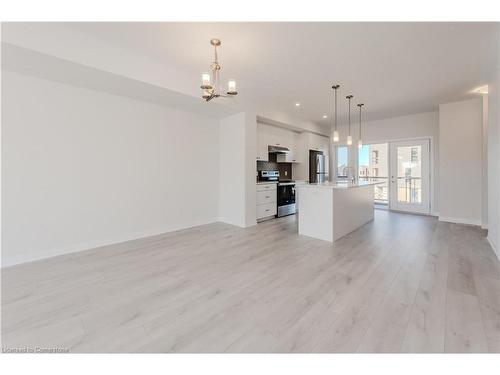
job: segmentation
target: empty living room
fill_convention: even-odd
[[[480,0],[474,4],[427,0],[406,6],[394,1],[343,3],[257,1],[253,3],[185,1],[181,3],[92,1],[20,1],[1,4],[1,346],[0,365],[4,374],[117,372],[124,373],[312,373],[389,371],[419,374],[425,371],[491,372],[500,366],[500,14],[493,4]]]

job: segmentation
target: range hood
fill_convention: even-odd
[[[269,145],[268,148],[268,153],[282,154],[286,154],[290,153],[290,150],[286,147],[274,145]]]

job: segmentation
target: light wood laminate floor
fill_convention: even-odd
[[[297,235],[297,224],[294,216],[269,221],[247,229],[217,223],[8,268],[2,271],[2,347],[49,347],[66,348],[73,352],[500,352],[500,265],[485,238],[485,232],[475,227],[440,222],[430,217],[400,214],[377,209],[375,220],[333,244]]]

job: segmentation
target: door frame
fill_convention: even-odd
[[[418,141],[429,140],[429,186],[428,190],[429,198],[429,209],[427,213],[412,212],[415,214],[438,216],[438,213],[434,211],[435,209],[435,198],[437,193],[434,182],[436,178],[435,173],[436,157],[434,149],[435,145],[434,136],[424,136],[420,137],[398,138],[389,140],[385,139],[370,141],[362,144],[365,145],[388,143],[388,163],[389,177],[390,179],[391,163],[390,147],[391,143]],[[390,204],[391,184],[389,179],[388,184],[388,191],[389,197],[388,208],[393,211],[399,211],[392,208]],[[357,161],[356,169],[359,177],[359,161]],[[351,152],[350,147],[348,152]],[[358,150],[357,145],[356,146],[356,150]]]
[[[431,144],[429,139],[411,139],[413,140],[394,141],[389,143],[389,170],[390,174],[389,203],[389,209],[395,211],[408,212],[408,213],[428,215],[431,213],[431,204],[432,200],[431,191]],[[424,198],[421,205],[415,204],[407,204],[403,202],[397,207],[397,170],[393,169],[398,167],[392,163],[397,156],[397,146],[407,147],[416,142],[418,142],[425,145],[427,153],[422,152],[423,158],[426,153],[427,159],[427,171],[423,170],[422,177],[422,198],[426,193],[427,203]],[[428,184],[423,184],[425,178],[427,183]],[[422,165],[424,169],[426,167]]]

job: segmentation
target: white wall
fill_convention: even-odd
[[[500,26],[499,24],[497,36],[498,38],[497,42],[496,61],[489,84],[488,105],[488,201],[488,239],[500,261],[500,107]]]
[[[470,224],[481,225],[482,219],[482,153],[482,113],[483,109],[481,97],[469,100],[439,105],[439,171],[440,175],[439,194],[440,209],[439,214],[440,220]]]
[[[439,147],[439,117],[438,112],[427,112],[416,114],[363,122],[362,127],[362,139],[365,144],[374,143],[382,143],[408,139],[427,138],[431,138],[431,212],[435,214],[439,211],[439,206],[437,194],[439,186],[438,153]],[[358,148],[357,143],[359,130],[357,120],[351,123],[351,134],[353,137],[353,144],[350,149],[350,165],[357,169],[358,157]],[[347,125],[341,125],[339,129],[340,140],[339,144],[345,144],[348,133],[348,129]],[[335,153],[333,153],[332,161],[336,166]]]
[[[8,72],[2,72],[2,202],[2,266],[43,258],[112,243],[215,221],[218,217],[219,125],[217,121],[189,113],[121,97]]]
[[[243,112],[220,119],[219,160],[220,165],[219,216],[219,220],[231,224],[243,227],[251,226],[256,224],[255,158],[256,152],[256,139],[257,129],[256,116],[248,113]]]

